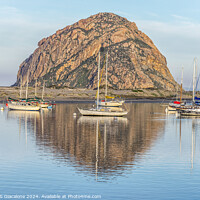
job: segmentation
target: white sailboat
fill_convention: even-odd
[[[8,105],[8,109],[13,110],[31,111],[39,111],[40,109],[40,105],[39,107],[36,103],[32,103],[28,101],[27,102],[28,98],[28,87],[29,75],[29,71],[28,69],[27,78],[26,94],[26,99],[25,101],[18,100],[14,101],[9,101],[7,105]],[[21,91],[20,94],[21,96]]]
[[[124,101],[125,100],[117,100],[113,97],[108,96],[107,91],[107,77],[108,61],[108,53],[107,51],[106,58],[106,78],[105,93],[105,100],[101,100],[98,102],[99,104],[99,106],[108,107],[118,107],[123,105]],[[97,101],[95,102],[97,103]]]
[[[172,103],[169,103],[169,104],[166,109],[166,111],[167,113],[171,111],[178,111],[176,110],[183,108],[181,107],[185,106],[185,102],[182,102],[182,92],[183,78],[183,67],[182,69],[182,76],[181,80],[180,95],[180,101],[177,101],[177,100]]]
[[[42,99],[39,103],[41,108],[48,108],[49,104],[49,102],[45,101],[44,102],[44,97],[45,85],[45,81],[43,81],[43,86],[42,95]]]
[[[109,109],[100,108],[100,109],[93,108],[86,110],[87,109],[82,109],[78,108],[79,112],[84,116],[105,116],[120,117],[124,116],[128,114],[128,112],[124,110],[125,111],[113,111]]]
[[[36,78],[35,85],[35,98],[31,98],[30,100],[31,102],[35,102],[39,104],[38,105],[42,108],[46,108],[51,107],[52,109],[52,103],[51,105],[49,101],[45,101],[44,98],[45,85],[45,81],[43,79],[43,86],[42,93],[42,97],[40,98],[37,97],[37,80]]]
[[[39,111],[40,109],[40,107],[36,105],[30,103],[22,102],[17,102],[13,103],[8,103],[8,107],[10,110],[14,110],[29,111]]]
[[[99,102],[99,83],[100,67],[100,55],[101,51],[103,51],[102,47],[101,46],[99,53],[98,71],[98,81],[97,98],[97,103],[96,101],[97,105],[96,108],[86,109],[82,109],[78,108],[79,111],[82,115],[87,116],[113,116],[113,117],[115,116],[120,117],[124,116],[128,114],[128,112],[124,110],[121,111],[113,110],[110,108],[104,108],[100,107]]]
[[[186,107],[185,108],[180,110],[179,113],[180,111],[180,115],[185,116],[200,116],[200,106],[197,106],[195,103],[195,96],[196,90],[195,92],[196,80],[196,59],[194,59],[194,64],[193,79],[193,93],[192,106]]]

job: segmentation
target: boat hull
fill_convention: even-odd
[[[108,116],[117,117],[121,117],[127,115],[128,112],[127,111],[117,112],[105,111],[97,110],[93,109],[95,110],[86,110],[78,108],[79,112],[84,116]]]
[[[181,116],[200,116],[200,113],[181,113]]]
[[[167,111],[176,111],[177,109],[177,107],[169,106],[165,109],[167,109]]]
[[[40,107],[39,106],[25,105],[9,104],[11,103],[8,104],[8,109],[12,110],[16,110],[29,111],[39,111],[40,109]]]
[[[200,116],[200,110],[198,109],[199,110],[194,111],[196,110],[184,110],[180,112],[180,115],[183,116]]]
[[[49,104],[40,104],[40,107],[43,108],[48,108]]]

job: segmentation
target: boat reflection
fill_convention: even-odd
[[[165,110],[166,114],[169,115],[173,114],[177,114],[177,111],[171,111]]]
[[[18,119],[23,118],[26,116],[31,119],[31,118],[35,118],[36,116],[36,118],[40,116],[40,112],[25,111],[15,110],[8,110],[7,114],[7,118],[9,119],[13,118],[14,120],[14,118]]]
[[[25,138],[26,140],[26,144],[27,146],[28,134],[33,132],[35,136],[36,135],[36,131],[37,123],[40,119],[40,112],[27,111],[13,110],[8,110],[7,115],[7,119],[16,119],[18,120],[19,128],[19,139],[20,141],[21,137],[23,130],[24,127]]]
[[[79,116],[78,123],[78,124],[85,123],[93,124],[97,122],[98,121],[100,123],[104,123],[111,124],[112,122],[116,122],[125,123],[127,126],[128,120],[128,119],[124,117],[99,117],[85,116],[81,116],[80,118]]]

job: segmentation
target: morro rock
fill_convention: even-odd
[[[15,85],[19,85],[21,76],[23,85],[25,85],[27,73],[29,73],[29,81],[32,86],[36,80],[41,85],[45,79],[46,86],[64,86],[72,88],[88,88],[92,89],[97,87],[97,75],[98,53],[102,43],[105,49],[101,56],[101,69],[105,59],[105,55],[108,51],[108,86],[114,89],[124,89],[145,88],[175,90],[177,84],[173,78],[167,66],[166,59],[158,50],[149,37],[139,30],[134,22],[131,22],[124,18],[112,13],[100,13],[85,19],[83,19],[74,24],[57,31],[55,34],[43,39],[38,43],[38,47],[33,54],[20,65]],[[105,75],[103,76],[102,85],[104,84]]]

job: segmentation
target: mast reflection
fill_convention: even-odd
[[[27,142],[29,133],[32,134],[32,132],[36,133],[36,130],[37,124],[40,118],[40,112],[26,111],[20,111],[14,110],[16,111],[8,110],[7,115],[7,119],[13,119],[18,121],[19,127],[19,142],[21,139],[23,130],[24,130],[25,136],[26,146],[27,144]]]

